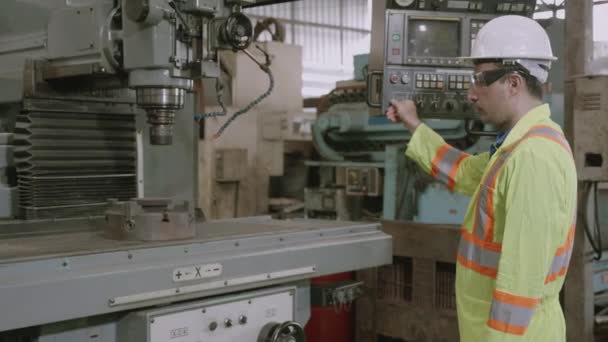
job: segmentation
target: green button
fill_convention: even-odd
[[[401,37],[400,36],[399,34],[393,34],[392,39],[394,41],[399,41]]]

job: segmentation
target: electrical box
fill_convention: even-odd
[[[574,103],[573,136],[573,151],[579,180],[586,181],[608,181],[608,75],[601,76],[588,76],[580,77],[575,80],[576,93]]]
[[[197,302],[161,308],[153,308],[129,314],[118,324],[118,342],[136,341],[163,342],[167,341],[186,342],[201,342],[257,341],[267,325],[272,324],[293,321],[295,317],[295,307],[296,289],[292,287],[253,292]]]
[[[346,195],[344,189],[324,188],[305,188],[305,212],[307,218],[331,218],[341,220],[349,220],[350,217],[347,205]]]
[[[365,196],[380,196],[382,193],[382,180],[379,168],[346,168],[346,195]]]

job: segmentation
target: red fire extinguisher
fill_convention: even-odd
[[[312,279],[311,284],[311,316],[305,328],[307,338],[307,342],[352,342],[354,339],[353,325],[354,313],[352,309],[352,302],[359,293],[360,283],[354,281],[354,274],[349,272],[326,276]]]

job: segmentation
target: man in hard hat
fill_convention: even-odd
[[[488,22],[480,31],[469,58],[475,63],[468,98],[479,114],[482,121],[493,125],[501,132],[489,152],[473,155],[466,154],[445,143],[440,136],[419,120],[413,101],[392,101],[386,115],[390,120],[403,123],[413,134],[406,153],[426,171],[453,190],[473,197],[464,220],[457,258],[456,295],[461,342],[519,341],[550,342],[565,341],[565,323],[558,297],[563,284],[572,251],[576,210],[577,177],[570,147],[559,126],[551,120],[549,106],[543,103],[543,88],[554,57],[547,34],[540,25],[531,19],[519,16],[503,16]]]

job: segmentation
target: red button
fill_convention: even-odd
[[[393,83],[393,84],[398,82],[399,80],[399,76],[396,74],[391,74],[390,78],[390,82]]]

